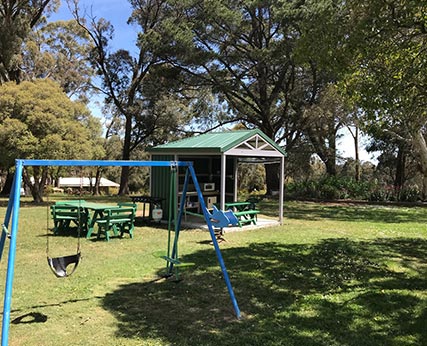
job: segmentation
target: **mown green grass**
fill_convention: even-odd
[[[166,249],[167,229],[138,225],[134,238],[113,239],[109,242],[81,239],[83,261],[73,276],[66,279],[56,279],[48,268],[46,258],[46,206],[24,205],[21,209],[11,319],[9,345],[259,345],[332,346],[345,345],[388,346],[427,345],[427,210],[421,207],[393,207],[345,204],[341,205],[294,202],[286,202],[284,224],[279,227],[226,233],[226,240],[220,246],[243,318],[237,321],[207,231],[186,230],[181,233],[180,252],[182,260],[196,264],[183,270],[180,283],[160,278],[166,264],[157,254]],[[72,236],[50,237],[50,250],[55,255],[76,252],[77,239]],[[277,211],[277,202],[265,200],[260,205],[264,213],[272,217]],[[5,282],[7,248],[1,265],[0,282]],[[6,208],[0,208],[2,219]]]

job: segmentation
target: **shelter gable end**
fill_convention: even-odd
[[[239,144],[230,150],[229,153],[233,153],[232,152],[241,154],[245,153],[245,156],[252,154],[256,156],[262,154],[262,152],[277,152],[276,148],[266,141],[259,135],[256,135]]]

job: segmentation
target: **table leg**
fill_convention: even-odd
[[[95,226],[96,221],[98,217],[101,212],[97,211],[94,211],[94,213],[92,217],[89,216],[91,214],[88,214],[88,221],[87,233],[86,238],[88,239],[90,238],[92,233]]]

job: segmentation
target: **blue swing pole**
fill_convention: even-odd
[[[2,223],[2,228],[0,242],[0,263],[2,258],[6,239],[8,232],[9,234],[8,229],[13,208],[14,198],[14,194],[12,193],[9,199],[7,208],[3,224]],[[16,182],[16,174],[15,174],[13,179],[12,188],[12,192],[14,191]]]
[[[184,211],[184,206],[190,175],[194,185],[197,192],[200,205],[209,230],[210,234],[215,250],[218,261],[220,265],[221,269],[235,313],[237,318],[240,319],[241,317],[241,313],[236,299],[234,293],[223,258],[216,238],[212,223],[210,219],[198,181],[192,164],[189,164],[186,172],[180,204],[180,208],[178,216],[177,221],[176,229],[178,233],[181,227],[182,216]],[[174,246],[171,257],[174,258],[175,252],[175,246]]]
[[[7,270],[5,290],[2,326],[2,335],[1,346],[8,346],[8,340],[10,321],[10,312],[11,308],[12,292],[14,273],[15,259],[17,239],[18,224],[19,216],[20,194],[23,164],[22,160],[16,160],[16,167],[13,190],[12,189],[13,211],[11,226],[11,234]]]
[[[204,200],[194,169],[191,164],[188,168],[190,173],[196,190],[198,195],[200,205],[204,215],[211,237],[214,246],[218,261],[220,265],[222,272],[228,291],[231,300],[235,311],[236,316],[239,320],[241,317],[241,313],[236,299],[234,293],[228,274],[217,240],[215,234],[212,223],[209,216]]]

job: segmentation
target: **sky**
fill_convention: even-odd
[[[80,0],[79,5],[80,11],[83,16],[85,14],[90,17],[94,17],[97,19],[104,18],[110,22],[114,28],[114,32],[113,39],[111,43],[111,47],[113,50],[121,48],[129,50],[131,53],[134,48],[137,34],[137,30],[132,25],[128,25],[127,21],[131,14],[131,7],[128,1],[124,0]],[[53,13],[48,19],[49,21],[66,20],[74,19],[73,18],[72,14],[65,0],[61,0],[61,5],[57,13]],[[102,104],[103,96],[95,96],[88,105],[93,115],[103,119]]]
[[[124,0],[80,0],[80,10],[98,19],[103,18],[111,22],[114,27],[114,36],[111,45],[113,49],[123,48],[129,50],[131,53],[135,46],[135,42],[137,34],[137,28],[127,24],[127,20],[131,14],[131,7],[128,1]],[[339,155],[343,157],[355,157],[354,152],[354,146],[353,139],[347,130],[343,128],[342,132],[343,136],[337,140]],[[49,19],[51,21],[72,19],[72,15],[65,1],[63,0],[60,8],[58,12],[52,15]],[[363,149],[363,144],[368,138],[362,137],[359,144],[360,158],[363,161],[369,161],[376,162],[375,155],[369,154]],[[90,107],[94,115],[102,116],[101,108],[97,106],[96,102],[92,102]]]
[[[115,48],[125,48],[131,50],[135,43],[137,30],[132,25],[128,25],[127,21],[131,14],[131,7],[128,1],[124,0],[79,0],[79,7],[82,14],[95,17],[97,19],[104,18],[110,22],[114,27],[114,35],[112,45]],[[58,12],[51,15],[48,21],[65,20],[73,18],[65,0],[61,0],[61,5]]]
[[[344,128],[340,132],[343,136],[337,139],[337,146],[339,151],[339,155],[346,158],[355,158],[355,150],[353,137],[349,133],[348,129]],[[359,157],[361,161],[370,161],[377,164],[377,159],[378,153],[374,153],[370,154],[364,148],[365,144],[369,139],[369,137],[361,135],[359,139]]]

